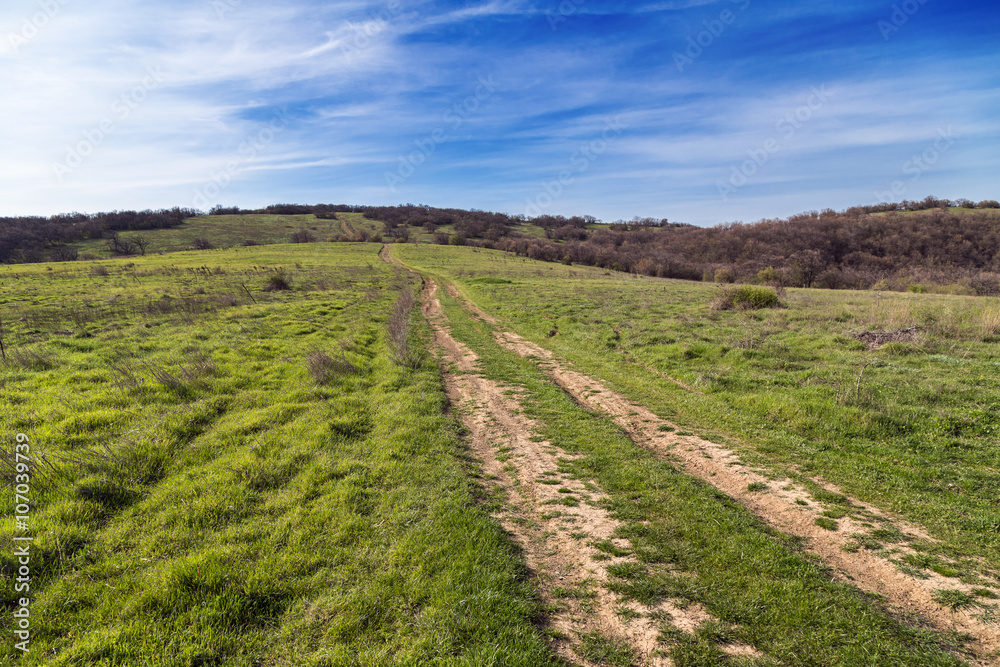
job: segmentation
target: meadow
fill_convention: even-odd
[[[458,422],[447,414],[438,371],[424,347],[426,326],[415,311],[399,310],[400,295],[416,287],[413,279],[378,260],[376,245],[312,244],[173,254],[123,260],[3,267],[0,276],[5,362],[0,370],[0,401],[6,452],[13,452],[16,433],[26,435],[32,454],[28,531],[16,526],[11,510],[2,515],[3,663],[25,665],[197,665],[556,664],[535,624],[540,611],[519,556],[492,518],[472,475]],[[30,652],[14,649],[17,562],[12,537],[30,535]],[[406,322],[405,351],[385,329],[392,318]],[[13,483],[2,490],[2,506],[14,508]]]
[[[293,243],[293,234],[307,232],[314,241],[323,242],[338,240],[352,241],[361,230],[373,235],[382,229],[380,223],[364,218],[361,213],[337,213],[337,219],[322,219],[310,214],[288,215],[243,214],[239,215],[204,215],[186,219],[181,226],[149,232],[124,232],[120,235],[126,240],[139,236],[149,239],[150,243],[146,251],[149,255],[193,250],[197,241],[207,241],[211,247],[221,249],[242,247],[246,245],[268,245]],[[90,239],[71,244],[83,257],[107,259],[112,256],[105,239]]]
[[[557,476],[542,483],[578,479],[590,493],[564,495],[562,503],[550,505],[540,520],[570,521],[560,529],[600,550],[599,560],[614,560],[608,582],[595,578],[573,587],[554,585],[550,610],[556,611],[573,600],[584,599],[583,609],[596,613],[598,587],[605,587],[618,597],[616,613],[627,620],[646,614],[659,627],[658,654],[684,667],[806,665],[959,665],[963,639],[960,635],[940,636],[883,612],[876,599],[830,576],[830,572],[802,549],[797,539],[768,528],[758,517],[712,487],[682,472],[671,462],[639,447],[606,416],[586,409],[547,379],[532,360],[518,357],[495,344],[492,327],[468,317],[461,302],[445,294],[440,298],[448,313],[451,332],[479,354],[481,372],[517,393],[525,415],[539,426],[539,436],[565,453]],[[579,637],[575,652],[589,664],[622,667],[648,663],[638,661],[634,647],[607,633]],[[575,503],[597,503],[621,523],[612,540],[594,541],[585,526],[559,510]],[[681,609],[697,608],[705,620],[690,631],[679,630],[665,604]],[[733,651],[733,646],[753,646],[752,652]],[[497,442],[500,461],[508,448]]]
[[[312,242],[359,242],[368,240],[381,241],[384,230],[383,222],[366,218],[362,213],[338,212],[335,219],[319,218],[311,214],[248,214],[202,215],[186,219],[182,225],[173,228],[150,231],[121,232],[121,236],[126,242],[140,236],[149,242],[145,254],[152,255],[197,249],[197,243],[220,249],[243,247],[247,245],[270,245],[296,242],[292,235],[304,235]],[[109,239],[88,239],[68,244],[82,259],[106,259],[114,256],[109,247]],[[450,236],[456,232],[453,224],[442,224],[432,233],[421,227],[407,227],[409,240],[419,243],[434,244],[438,233]],[[529,223],[520,222],[513,225],[515,231],[537,239],[545,239],[545,230]],[[393,242],[393,238],[386,238],[386,242]]]
[[[852,536],[850,549],[883,556],[909,575],[959,581],[969,593],[942,589],[939,604],[995,624],[1000,587],[1000,381],[1000,302],[996,299],[930,294],[787,289],[773,308],[722,310],[725,286],[653,278],[530,260],[480,248],[421,244],[325,243],[243,246],[244,236],[275,244],[302,228],[330,237],[378,225],[354,213],[335,221],[303,216],[208,216],[150,234],[150,254],[143,257],[0,267],[0,408],[5,430],[3,506],[15,508],[17,433],[31,446],[30,520],[26,531],[9,511],[0,517],[2,540],[31,535],[31,652],[23,654],[5,640],[3,658],[17,665],[566,665],[553,647],[570,640],[578,665],[644,665],[631,645],[609,632],[566,638],[548,621],[563,607],[596,610],[599,587],[618,597],[614,612],[626,623],[645,613],[659,630],[654,653],[680,666],[989,664],[960,631],[938,631],[844,580],[794,536],[776,530],[740,503],[636,442],[607,415],[587,408],[553,383],[538,364],[497,344],[497,331],[514,331],[684,430],[728,446],[778,485],[792,479],[810,490],[829,532],[866,514],[823,483],[926,529],[928,539],[914,538],[884,524]],[[559,587],[559,573],[528,568],[524,546],[500,522],[513,508],[470,448],[465,409],[445,395],[446,380],[464,373],[435,360],[435,327],[418,312],[422,278],[437,281],[449,332],[479,357],[475,372],[505,388],[537,430],[530,440],[565,453],[551,478],[562,500],[514,517],[543,535],[552,526],[597,550],[610,578]],[[4,638],[15,636],[17,555],[10,547],[0,554]],[[614,540],[596,541],[562,509],[593,503],[619,523]],[[665,608],[703,612],[705,622],[682,632]],[[186,251],[195,237],[209,239],[219,250]],[[471,316],[465,298],[499,321],[495,324]],[[500,437],[494,454],[500,464],[512,455]]]

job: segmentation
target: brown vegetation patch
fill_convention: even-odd
[[[874,331],[864,331],[857,333],[850,334],[853,338],[868,345],[870,349],[875,349],[890,343],[911,341],[915,339],[918,333],[918,328],[914,326],[904,329],[900,329],[893,331],[882,332]]]

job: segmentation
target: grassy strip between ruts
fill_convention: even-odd
[[[703,604],[716,619],[692,635],[666,629],[663,638],[677,666],[737,664],[752,665],[954,665],[960,662],[946,652],[945,639],[904,625],[889,617],[876,604],[851,586],[834,581],[797,549],[795,542],[766,527],[759,520],[717,491],[679,472],[674,466],[637,447],[609,419],[586,412],[541,374],[536,365],[496,346],[487,325],[470,319],[457,302],[439,291],[455,336],[476,350],[486,376],[505,384],[523,387],[527,394],[522,400],[526,415],[538,421],[543,437],[568,453],[582,457],[565,463],[567,470],[584,480],[594,480],[610,497],[608,507],[625,525],[620,536],[631,540],[640,565],[620,571],[610,585],[618,594],[650,604],[665,598]],[[718,646],[734,639],[760,649],[764,657],[729,657]],[[611,664],[629,664],[628,656],[619,656]]]
[[[3,614],[0,626],[4,664],[33,665],[523,665],[557,664],[534,625],[539,609],[518,554],[483,508],[480,488],[471,483],[458,425],[446,412],[440,376],[428,358],[411,370],[393,362],[384,328],[399,292],[416,286],[377,259],[378,246],[309,245],[227,253],[189,254],[103,263],[108,271],[90,275],[80,264],[24,267],[5,275],[4,303],[21,315],[6,331],[21,357],[1,369],[0,397],[8,450],[17,431],[29,435],[33,453],[57,458],[66,475],[32,479],[30,653],[22,654],[13,647],[16,560],[10,547],[0,554]],[[4,544],[21,533],[7,511],[0,524]],[[426,324],[413,312],[413,346],[428,338]],[[293,289],[261,292],[280,273]],[[13,492],[6,488],[1,503],[13,508]]]

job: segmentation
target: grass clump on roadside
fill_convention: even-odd
[[[406,290],[399,295],[394,305],[392,314],[387,325],[393,353],[393,357],[397,363],[404,367],[411,368],[417,368],[422,362],[422,354],[411,344],[411,322],[415,301],[412,291]]]

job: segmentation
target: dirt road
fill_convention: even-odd
[[[677,464],[685,471],[729,495],[774,528],[802,539],[806,550],[818,556],[842,578],[863,590],[880,596],[888,608],[898,614],[915,615],[942,633],[960,632],[973,638],[968,647],[982,666],[999,665],[1000,627],[984,622],[971,610],[949,610],[934,601],[935,590],[949,589],[969,593],[973,587],[931,572],[919,578],[900,571],[896,561],[912,551],[903,540],[893,545],[893,560],[858,546],[858,538],[878,529],[891,528],[909,538],[930,539],[921,529],[851,498],[840,502],[851,509],[851,515],[838,519],[835,531],[818,525],[825,509],[804,487],[787,480],[776,482],[743,463],[733,451],[695,436],[678,435],[676,426],[613,391],[594,378],[575,371],[549,351],[509,331],[502,331],[502,324],[448,286],[448,293],[460,301],[468,313],[492,326],[497,343],[520,356],[534,359],[549,377],[580,404],[607,414],[638,444]],[[511,393],[475,373],[476,354],[450,337],[440,302],[433,296],[438,286],[432,285],[424,307],[445,361],[457,371],[445,375],[452,400],[464,410],[473,435],[473,445],[487,473],[495,478],[518,515],[503,518],[505,526],[524,548],[548,600],[556,601],[556,588],[589,586],[595,590],[592,609],[577,602],[565,605],[553,618],[553,625],[571,638],[597,631],[626,642],[649,664],[670,664],[656,657],[655,619],[666,615],[654,609],[639,610],[641,622],[623,623],[619,603],[601,585],[607,581],[606,567],[620,561],[595,561],[596,550],[586,543],[611,538],[617,525],[604,512],[585,503],[575,509],[558,505],[560,494],[548,480],[556,480],[574,496],[594,501],[596,494],[580,489],[580,483],[559,477],[559,459],[567,456],[532,435],[532,423],[519,414],[517,400]],[[677,626],[689,630],[709,617],[703,609],[667,610]],[[382,258],[404,268],[385,247]],[[834,486],[816,481],[832,493],[843,495]],[[550,506],[559,508],[558,517],[542,511]],[[573,641],[567,641],[562,652],[572,651]],[[753,652],[749,647],[734,647],[734,651]]]

